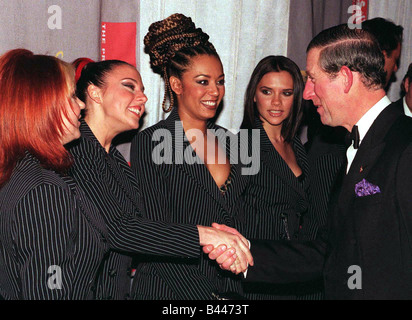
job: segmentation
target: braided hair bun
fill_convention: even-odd
[[[196,28],[190,17],[187,17],[182,14],[176,13],[163,20],[154,23],[150,25],[149,30],[144,39],[145,51],[150,57],[150,64],[154,72],[160,74],[163,78],[165,82],[165,92],[162,107],[165,112],[169,112],[173,108],[175,99],[175,94],[170,86],[169,77],[174,76],[180,78],[190,65],[193,57],[205,54],[219,57],[213,45],[208,41],[209,37],[201,28]],[[170,107],[165,108],[167,97],[170,101]]]
[[[176,13],[163,20],[151,24],[149,30],[144,39],[145,48],[145,52],[150,55],[150,63],[153,70],[163,76],[163,70],[175,56],[177,52],[185,48],[190,48],[198,46],[203,46],[207,47],[213,51],[215,51],[214,46],[208,41],[209,35],[203,32],[201,28],[196,28],[196,27],[191,18],[179,13]]]

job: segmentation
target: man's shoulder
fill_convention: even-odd
[[[402,148],[404,149],[412,144],[412,119],[403,114],[398,117],[389,130],[385,138],[386,142],[392,145],[392,148],[398,149]]]

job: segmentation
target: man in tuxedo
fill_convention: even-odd
[[[310,165],[313,169],[311,172],[311,181],[318,186],[312,191],[314,206],[320,217],[319,226],[322,226],[327,216],[328,206],[332,184],[338,173],[340,167],[345,161],[345,135],[346,129],[342,127],[332,127],[327,125],[323,125],[318,114],[311,101],[307,101],[309,106],[306,110],[304,118],[308,126],[307,135],[308,142],[305,145],[308,152],[308,157]],[[362,29],[367,31],[373,35],[378,43],[384,57],[385,63],[384,68],[386,75],[384,88],[387,93],[392,82],[396,80],[395,74],[399,68],[403,36],[403,27],[381,17],[371,19],[367,20],[362,23]],[[398,100],[397,106],[402,109],[402,102]]]
[[[384,70],[384,56],[371,34],[362,30],[350,30],[347,25],[340,25],[323,31],[312,40],[307,49],[307,73],[309,77],[304,92],[304,98],[314,102],[323,124],[331,126],[342,126],[348,130],[354,140],[346,152],[347,163],[338,176],[332,196],[327,225],[319,231],[317,240],[308,242],[251,240],[251,251],[254,257],[254,266],[248,269],[245,281],[278,283],[303,282],[323,274],[326,299],[412,299],[412,198],[410,194],[412,187],[412,119],[404,116],[402,112],[391,103],[385,93],[386,74]],[[211,248],[205,247],[204,251],[226,269],[231,261],[230,255],[218,248],[210,252]],[[227,227],[220,225],[214,226],[230,232]]]
[[[388,91],[390,84],[396,80],[395,74],[399,67],[402,46],[403,32],[403,28],[401,25],[397,25],[391,21],[380,17],[367,20],[362,23],[362,28],[372,34],[379,44],[385,59],[385,66],[384,68],[386,72],[385,91]]]

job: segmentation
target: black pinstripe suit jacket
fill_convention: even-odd
[[[183,142],[184,132],[176,109],[171,112],[167,119],[139,133],[132,142],[131,155],[132,168],[138,177],[146,207],[145,215],[158,221],[199,224],[208,226],[215,222],[233,226],[237,217],[242,212],[241,195],[249,177],[241,175],[241,167],[240,163],[232,165],[232,182],[229,186],[226,194],[222,195],[205,165],[197,163],[191,164],[184,160],[184,154],[179,152],[179,142],[186,155],[192,156],[193,150],[188,141]],[[141,263],[137,270],[134,294],[136,299],[213,299],[214,295],[225,292],[231,292],[242,293],[241,285],[238,277],[220,269],[214,261],[210,261],[203,253],[199,259],[173,261],[161,259],[149,259]],[[152,152],[157,153],[163,146],[167,151],[162,155],[167,158],[171,153],[170,164],[156,164],[152,158]],[[168,135],[171,140],[154,141],[158,133]],[[233,153],[227,150],[228,157],[232,158],[237,155],[237,150],[232,149]],[[217,136],[221,138],[225,135],[226,130],[221,129]],[[211,130],[219,128],[209,122],[208,126]]]
[[[87,200],[71,178],[60,176],[52,171],[43,169],[36,158],[28,154],[16,166],[10,180],[0,191],[0,295],[7,299],[93,299],[93,289],[101,261],[108,248],[106,239],[107,235],[105,224],[101,217]],[[59,279],[61,279],[61,288],[59,289]]]
[[[318,129],[313,139],[309,144],[305,146],[307,150],[308,158],[310,181],[310,201],[312,205],[310,208],[311,213],[318,221],[318,227],[326,225],[328,217],[329,205],[332,188],[335,184],[342,166],[346,166],[346,152],[345,137],[347,130],[342,127],[329,127],[322,124]]]
[[[281,240],[309,240],[315,238],[318,227],[318,220],[316,215],[321,213],[310,210],[311,203],[310,198],[310,170],[306,152],[299,138],[295,137],[292,141],[292,145],[298,164],[302,170],[302,176],[297,178],[283,159],[273,146],[264,129],[260,120],[255,118],[255,126],[260,132],[260,156],[261,164],[258,174],[250,177],[250,181],[244,193],[245,209],[245,222],[241,227],[241,234],[250,239]],[[313,293],[319,291],[320,283],[312,283],[304,285],[289,285],[267,286],[246,284],[245,290],[249,299],[294,299],[307,293]],[[317,294],[306,298],[314,298],[321,295]],[[308,285],[315,286],[312,290]]]
[[[110,239],[110,244],[113,249],[106,257],[98,284],[96,298],[101,299],[127,299],[130,292],[130,277],[129,272],[131,264],[131,257],[128,252],[185,257],[199,257],[199,245],[198,232],[195,225],[173,225],[162,222],[153,222],[142,217],[144,209],[136,179],[129,166],[123,157],[113,145],[108,153],[102,147],[85,121],[81,120],[81,138],[70,147],[70,151],[74,158],[74,165],[70,172],[85,192],[87,196],[97,207],[107,223]]]
[[[304,219],[309,207],[308,191],[309,183],[308,184],[309,170],[306,152],[298,137],[294,138],[292,143],[295,153],[296,159],[303,172],[304,179],[300,179],[296,178],[292,171],[273,146],[262,126],[261,121],[255,119],[256,128],[260,130],[260,157],[261,161],[260,170],[258,174],[251,177],[245,192],[245,223],[242,229],[243,234],[249,238],[275,240],[284,239],[288,240],[300,238],[313,238],[316,231],[316,224]],[[305,229],[300,230],[300,226],[304,223]]]

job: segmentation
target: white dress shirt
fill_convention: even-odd
[[[406,96],[405,98],[404,96],[403,101],[404,112],[406,116],[412,117],[412,112],[409,108],[406,102]]]
[[[377,103],[365,113],[362,117],[356,124],[358,127],[360,140],[359,143],[359,147],[361,144],[363,139],[371,126],[376,119],[379,115],[387,106],[391,104],[391,102],[387,96],[385,96]],[[346,155],[348,162],[346,173],[348,173],[349,170],[354,158],[355,158],[358,149],[354,149],[353,144],[347,149]]]

